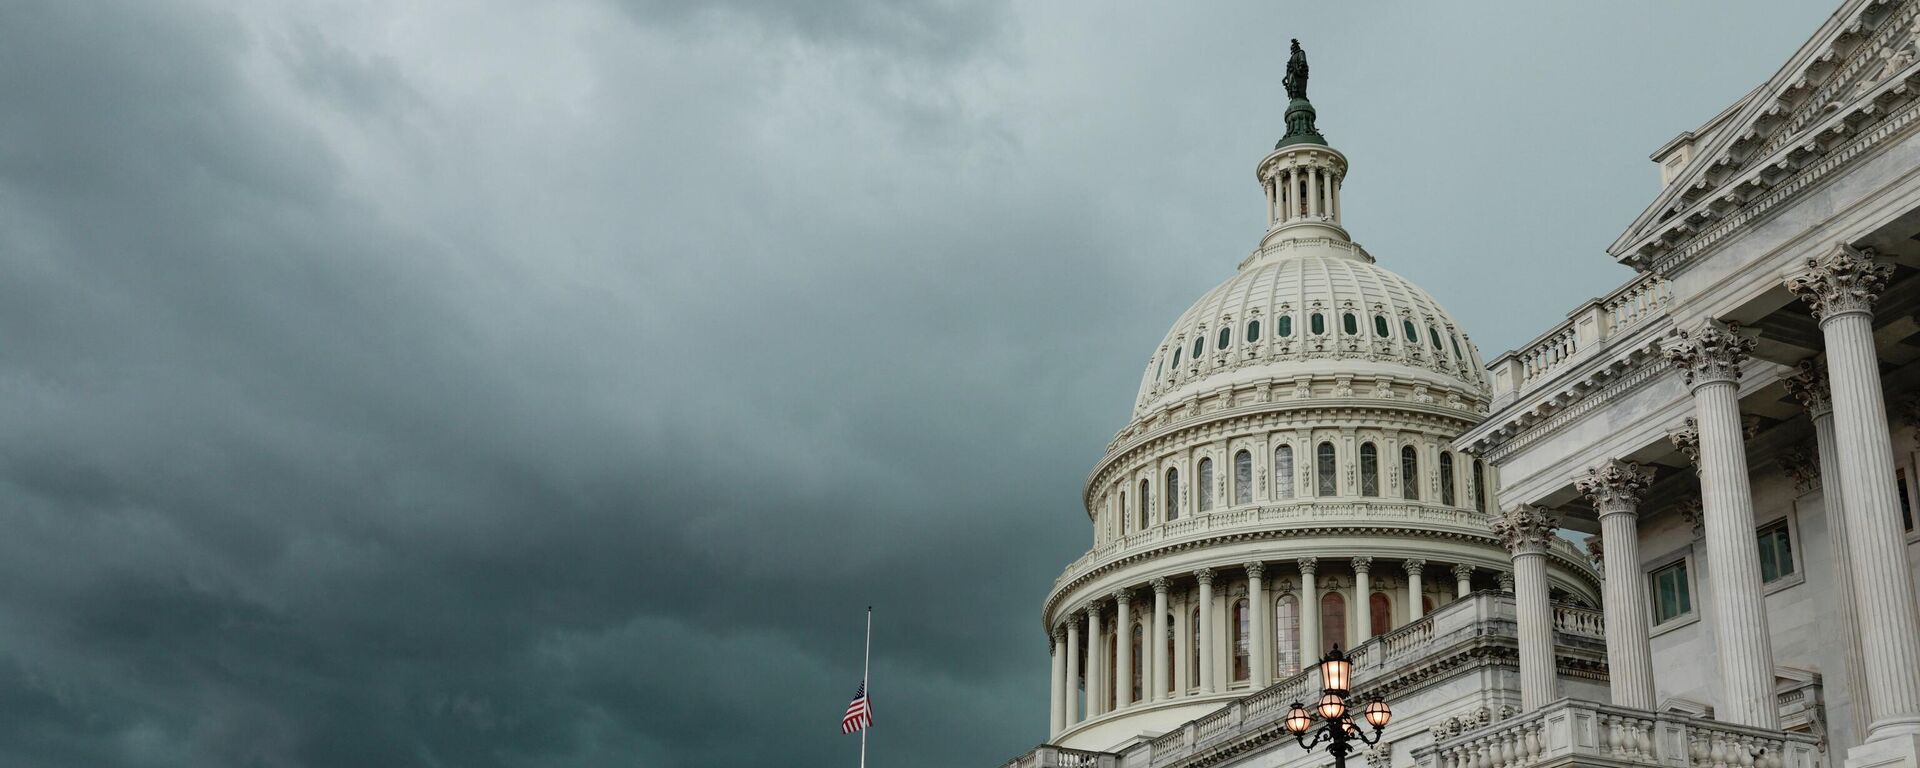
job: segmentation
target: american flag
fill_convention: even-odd
[[[854,698],[848,707],[842,721],[843,734],[850,734],[872,726],[872,712],[864,681],[859,687]]]

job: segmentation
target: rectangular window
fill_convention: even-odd
[[[1764,582],[1771,582],[1794,573],[1794,566],[1791,543],[1787,523],[1784,519],[1763,527],[1759,530],[1758,539],[1761,571]]]
[[[1691,613],[1690,590],[1686,562],[1683,560],[1650,573],[1655,623],[1662,623]]]

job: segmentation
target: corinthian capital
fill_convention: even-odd
[[[1194,571],[1194,575],[1200,584],[1205,585],[1212,585],[1214,578],[1214,572],[1209,568],[1202,568]]]
[[[1823,256],[1805,259],[1803,271],[1786,278],[1785,287],[1809,305],[1814,319],[1820,320],[1851,313],[1871,313],[1873,303],[1884,289],[1893,270],[1893,266],[1875,263],[1875,252],[1870,248],[1854,248],[1842,243]]]
[[[1297,566],[1302,573],[1310,575],[1315,573],[1317,569],[1317,557],[1304,557],[1297,560]]]
[[[1667,359],[1684,373],[1687,384],[1697,386],[1718,382],[1737,382],[1740,377],[1740,366],[1749,356],[1749,350],[1756,344],[1753,340],[1740,333],[1737,324],[1710,321],[1694,332],[1680,331],[1666,342],[1663,350]]]
[[[1126,606],[1130,605],[1132,597],[1131,589],[1120,589],[1114,591],[1111,596],[1117,606]]]
[[[1369,573],[1373,558],[1370,556],[1359,556],[1353,558],[1351,562],[1352,569],[1357,573]]]
[[[1555,534],[1556,524],[1541,508],[1522,504],[1511,508],[1491,523],[1491,529],[1513,555],[1528,554],[1544,554]]]
[[[1643,494],[1653,480],[1653,471],[1634,462],[1611,459],[1598,466],[1588,468],[1584,474],[1575,480],[1576,489],[1590,500],[1600,516],[1617,513],[1632,513]]]
[[[1809,358],[1797,364],[1796,372],[1783,380],[1783,384],[1788,391],[1813,417],[1817,418],[1831,412],[1832,406],[1830,387],[1826,367],[1818,358]]]
[[[1244,564],[1243,566],[1247,574],[1251,578],[1262,578],[1264,574],[1264,563],[1259,561],[1251,561]]]
[[[1696,418],[1687,417],[1680,428],[1669,431],[1667,436],[1674,446],[1687,456],[1690,462],[1695,465],[1697,472],[1699,460],[1699,435]]]
[[[1170,586],[1169,581],[1163,577],[1157,577],[1149,581],[1149,583],[1153,591],[1156,595],[1162,595],[1168,593]]]

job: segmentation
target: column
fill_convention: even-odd
[[[1300,208],[1299,191],[1299,169],[1295,167],[1289,167],[1286,172],[1287,188],[1285,195],[1287,203],[1286,212],[1284,218],[1288,221],[1298,217]]]
[[[1297,565],[1301,573],[1301,599],[1300,622],[1301,662],[1303,669],[1317,662],[1322,654],[1320,596],[1316,585],[1317,557],[1298,558]]]
[[[1194,662],[1192,658],[1194,629],[1191,625],[1193,607],[1183,599],[1181,609],[1173,616],[1174,632],[1176,639],[1172,675],[1176,697],[1183,696],[1196,685],[1196,681],[1189,679]]]
[[[1356,646],[1370,638],[1372,625],[1371,606],[1370,568],[1372,557],[1368,556],[1352,558],[1351,565],[1355,573],[1355,602],[1357,613],[1357,630],[1353,636],[1360,638],[1351,644]]]
[[[1316,218],[1321,212],[1321,202],[1319,198],[1319,169],[1310,167],[1307,171],[1307,187],[1308,215]]]
[[[1425,561],[1421,559],[1412,559],[1405,561],[1404,566],[1408,582],[1408,623],[1421,619],[1424,614],[1423,587],[1423,572],[1426,565]]]
[[[1830,559],[1834,565],[1830,609],[1833,629],[1841,645],[1847,685],[1852,697],[1853,730],[1856,740],[1863,739],[1872,721],[1872,708],[1867,696],[1868,680],[1859,628],[1856,587],[1851,566],[1847,564],[1850,547],[1850,535],[1844,504],[1827,369],[1814,358],[1801,362],[1798,373],[1784,380],[1787,389],[1807,410],[1815,430],[1825,523],[1830,543]]]
[[[1255,561],[1244,564],[1248,577],[1249,607],[1251,611],[1250,631],[1252,635],[1249,645],[1250,661],[1250,687],[1256,690],[1266,687],[1270,682],[1272,630],[1265,618],[1267,614],[1266,605],[1268,601],[1263,580],[1265,564]]]
[[[1270,226],[1275,221],[1276,201],[1276,195],[1277,187],[1274,179],[1269,178],[1263,185],[1266,196],[1267,212]]]
[[[1339,195],[1341,184],[1341,175],[1333,172],[1328,179],[1329,188],[1328,197],[1330,217],[1337,223],[1340,217],[1340,199]]]
[[[1462,563],[1454,565],[1451,570],[1456,580],[1456,598],[1466,598],[1472,592],[1471,578],[1475,568],[1471,565]]]
[[[1078,689],[1081,683],[1081,668],[1082,648],[1080,640],[1080,616],[1070,616],[1066,622],[1067,664],[1067,686],[1065,691],[1063,721],[1066,727],[1070,727],[1080,722],[1081,702]]]
[[[1611,551],[1602,561],[1604,572],[1603,618],[1609,668],[1609,686],[1612,704],[1646,710],[1655,708],[1655,692],[1649,643],[1648,608],[1648,588],[1640,572],[1637,532],[1637,504],[1653,479],[1653,472],[1633,462],[1611,460],[1590,469],[1575,481],[1576,488],[1591,501],[1598,515],[1602,530],[1599,538]]]
[[[1089,719],[1105,713],[1105,696],[1106,684],[1103,634],[1100,606],[1093,602],[1086,608],[1087,622],[1087,633],[1086,712]]]
[[[1066,677],[1066,647],[1065,632],[1063,628],[1056,627],[1051,634],[1050,709],[1050,723],[1049,738],[1056,737],[1064,730],[1065,724],[1066,699],[1068,688]]]
[[[1770,729],[1779,728],[1770,638],[1763,600],[1744,438],[1738,404],[1740,369],[1754,343],[1729,326],[1710,321],[1692,334],[1683,332],[1665,348],[1666,357],[1684,372],[1694,400],[1709,582],[1713,599],[1707,602],[1718,652],[1721,695],[1715,716],[1732,723]]]
[[[1132,630],[1133,620],[1130,591],[1122,589],[1112,593],[1116,606],[1115,630],[1116,634],[1116,658],[1114,662],[1116,677],[1114,692],[1115,709],[1123,709],[1132,703],[1133,679],[1133,634]]]
[[[1213,693],[1215,676],[1214,661],[1216,654],[1215,644],[1217,639],[1214,632],[1213,601],[1212,583],[1214,574],[1211,569],[1203,568],[1193,572],[1199,584],[1199,616],[1201,624],[1199,631],[1199,674],[1198,687],[1201,695]]]
[[[1152,692],[1143,699],[1150,701],[1166,700],[1169,686],[1167,647],[1166,640],[1169,629],[1167,623],[1169,582],[1164,578],[1155,578],[1150,582],[1154,595],[1154,615],[1150,623],[1151,633],[1148,639],[1151,663],[1151,673],[1149,677]]]
[[[1522,709],[1528,713],[1556,700],[1551,610],[1546,565],[1546,553],[1557,526],[1539,508],[1520,504],[1494,520],[1490,527],[1511,553],[1514,572]]]
[[[1920,616],[1916,616],[1914,588],[1908,572],[1903,525],[1898,504],[1891,444],[1872,328],[1872,304],[1885,288],[1893,267],[1875,263],[1873,251],[1841,246],[1824,256],[1808,260],[1806,271],[1787,279],[1787,288],[1811,305],[1825,341],[1839,484],[1847,521],[1850,564],[1872,718],[1865,741],[1920,734]]]

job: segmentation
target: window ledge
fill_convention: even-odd
[[[1695,610],[1650,627],[1649,637],[1657,637],[1661,635],[1699,622],[1699,611]]]
[[[1771,595],[1775,593],[1805,583],[1805,575],[1800,572],[1795,572],[1763,584],[1763,595]]]

